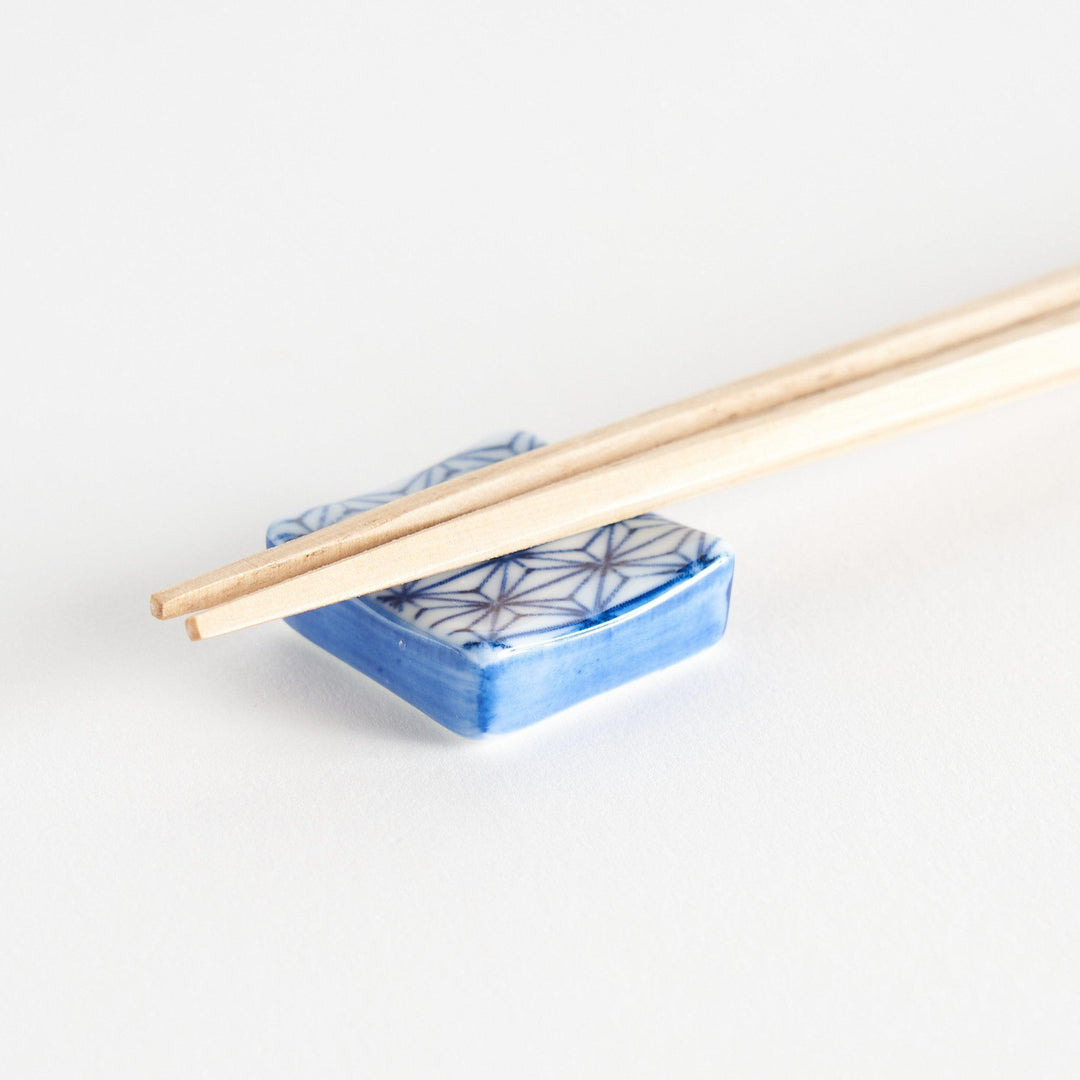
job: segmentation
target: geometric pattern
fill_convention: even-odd
[[[717,539],[654,514],[647,514],[467,567],[396,586],[357,600],[394,616],[446,642],[470,649],[481,645],[522,650],[588,628],[649,602],[654,595],[720,559],[730,557]],[[416,475],[392,489],[315,508],[298,517],[273,523],[267,535],[271,547],[453,476],[542,445],[535,436],[520,432],[476,446]]]

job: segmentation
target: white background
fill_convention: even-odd
[[[1079,10],[1075,3],[313,3],[8,3],[0,15],[0,437],[3,492],[0,724],[0,1071],[6,1076],[1075,1076],[1080,1068],[1080,565],[1080,389],[1075,388],[674,508],[673,515],[726,536],[738,555],[731,625],[718,648],[517,734],[477,745],[457,738],[278,624],[196,646],[145,611],[151,590],[258,548],[269,519],[378,485],[508,426],[558,438],[1080,260]]]

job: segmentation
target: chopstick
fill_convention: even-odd
[[[758,415],[678,439],[621,461],[587,471],[448,520],[189,617],[186,624],[190,638],[200,640],[458,568],[611,523],[698,494],[1045,389],[1080,375],[1080,304],[904,365],[806,396]]]
[[[482,468],[361,513],[274,548],[267,549],[151,595],[150,610],[157,618],[172,618],[225,602],[482,508],[722,425],[750,417],[818,392],[896,368],[913,361],[1080,303],[1080,268],[1071,268],[1019,287],[690,398]]]

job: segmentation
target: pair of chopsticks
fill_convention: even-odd
[[[150,611],[162,620],[186,614],[188,637],[198,640],[295,614],[596,528],[737,482],[1042,390],[1080,375],[1080,268],[1074,268],[977,302],[481,468],[153,594]]]

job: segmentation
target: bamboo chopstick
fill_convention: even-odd
[[[696,396],[485,467],[399,499],[151,595],[151,611],[158,619],[175,617],[236,598],[482,508],[730,422],[760,414],[801,397],[882,372],[1080,303],[1080,268],[1070,268],[1019,287]]]
[[[584,472],[463,515],[188,617],[187,632],[194,641],[294,614],[498,556],[606,524],[730,484],[1041,390],[1080,375],[1080,309],[1079,305],[939,353],[932,357],[809,395],[760,415],[685,437],[619,462]]]

